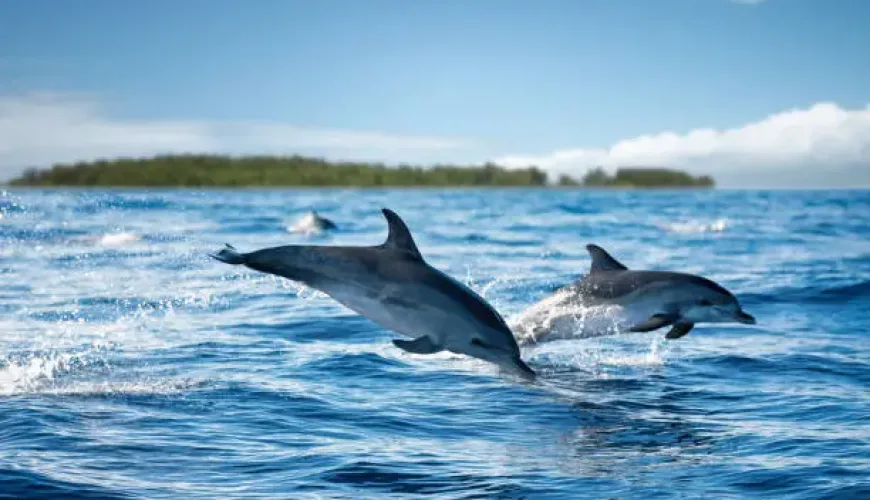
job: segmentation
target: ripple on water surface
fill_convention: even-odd
[[[363,190],[151,191],[11,190],[0,199],[0,498],[331,498],[384,498],[430,494],[442,498],[694,497],[859,498],[870,496],[868,309],[865,305],[870,281],[870,209],[867,192],[623,192],[516,190]],[[426,259],[479,291],[509,319],[589,268],[584,245],[595,241],[634,269],[676,269],[703,274],[730,288],[760,321],[755,326],[701,325],[679,342],[666,342],[660,333],[563,340],[524,349],[523,355],[542,376],[534,386],[500,377],[490,364],[447,353],[419,357],[397,350],[389,340],[395,336],[316,293],[279,279],[216,263],[206,255],[228,242],[244,250],[291,243],[365,245],[379,243],[386,235],[380,207],[392,207],[408,222]],[[341,230],[315,237],[287,233],[286,225],[313,209],[328,215]]]

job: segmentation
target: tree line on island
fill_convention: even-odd
[[[550,183],[547,173],[536,167],[510,169],[490,163],[478,166],[435,165],[428,167],[406,165],[390,166],[381,163],[341,162],[302,156],[254,156],[188,155],[165,155],[148,158],[125,158],[55,165],[49,169],[30,168],[9,184],[20,186],[71,186],[164,187],[177,186],[200,187],[284,186],[317,187],[410,187],[421,186],[444,187],[471,186],[562,186],[632,188],[657,187],[714,187],[714,180],[708,176],[695,177],[685,172],[664,168],[631,167],[617,169],[613,176],[600,167],[592,168],[580,181],[562,173],[554,183]]]

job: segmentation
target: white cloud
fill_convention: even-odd
[[[0,97],[0,181],[15,176],[28,166],[44,167],[59,162],[179,152],[208,152],[238,154],[316,154],[333,158],[370,159],[394,162],[469,161],[474,145],[451,139],[303,127],[271,122],[219,122],[188,120],[128,120],[109,117],[94,99],[72,94],[32,94]],[[607,147],[585,147],[556,150],[544,155],[509,155],[493,160],[497,163],[513,167],[538,166],[553,174],[565,173],[578,177],[597,164],[611,170],[619,166],[640,165],[666,166],[714,176],[721,186],[779,186],[783,187],[870,186],[870,107],[846,110],[833,103],[818,103],[806,109],[796,109],[774,114],[759,121],[728,129],[701,128],[684,133],[663,132],[618,141]]]
[[[514,155],[496,159],[497,163],[513,166],[536,165],[550,172],[581,176],[591,167],[598,165],[611,169],[619,166],[650,165],[680,168],[696,174],[712,174],[722,186],[870,186],[870,107],[848,110],[831,103],[818,103],[806,109],[796,109],[770,115],[760,121],[729,129],[719,130],[707,128],[693,130],[687,133],[663,132],[619,141],[606,148],[579,148],[558,150],[539,156]]]
[[[266,122],[216,122],[189,120],[126,120],[108,117],[96,101],[80,95],[43,93],[0,97],[0,180],[14,176],[29,166],[44,167],[54,163],[122,156],[142,156],[163,153],[202,152],[230,153],[319,154],[349,158],[363,158],[390,161],[412,161],[418,154],[457,149],[465,146],[462,142],[451,139],[395,135],[383,133],[300,127],[282,123]]]

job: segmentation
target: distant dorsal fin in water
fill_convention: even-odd
[[[402,251],[419,260],[424,260],[416,245],[410,231],[402,219],[394,212],[387,208],[383,208],[382,211],[388,223],[388,235],[386,240],[382,246],[385,248],[389,248]]]
[[[592,262],[590,268],[590,273],[606,271],[621,271],[628,270],[628,268],[614,258],[606,251],[602,248],[594,244],[588,244],[586,247],[592,259]]]

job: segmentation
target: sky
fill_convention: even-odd
[[[426,164],[494,162],[515,168],[536,165],[554,174],[566,173],[580,177],[592,166],[666,166],[712,176],[725,187],[869,187],[870,179],[870,2],[863,0],[329,0],[86,0],[0,0],[0,180],[12,178],[26,168],[81,160],[178,152],[207,152],[237,154],[309,154],[333,158]]]

